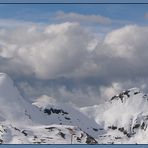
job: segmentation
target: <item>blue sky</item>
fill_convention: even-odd
[[[66,13],[73,12],[82,14],[87,15],[85,14],[89,15],[92,14],[105,16],[111,18],[111,19],[124,20],[128,20],[132,21],[136,23],[147,23],[147,20],[144,19],[144,15],[148,12],[148,4],[138,4],[140,5],[134,4],[99,4],[91,5],[83,4],[85,5],[80,5],[74,4],[76,5],[68,4],[62,5],[58,4],[54,5],[48,5],[40,4],[42,5],[32,4],[25,4],[27,5],[16,4],[10,5],[12,4],[1,4],[0,7],[0,18],[5,18],[12,19],[12,18],[24,20],[29,21],[46,21],[51,18],[49,16],[58,11],[63,11]],[[39,18],[37,17],[40,16]]]

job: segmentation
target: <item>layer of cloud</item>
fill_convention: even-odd
[[[59,77],[76,78],[95,78],[99,80],[109,81],[123,79],[130,79],[134,76],[135,77],[147,77],[148,72],[146,68],[148,60],[147,58],[148,52],[147,48],[148,46],[147,37],[148,39],[148,27],[142,27],[134,25],[127,26],[119,29],[114,30],[106,35],[104,39],[100,40],[101,39],[96,38],[95,34],[86,28],[77,23],[71,23],[67,22],[65,23],[48,25],[46,26],[34,25],[17,27],[8,29],[4,28],[0,29],[0,55],[2,64],[0,66],[1,70],[10,73],[24,75],[31,75],[37,78],[42,79],[54,79]]]
[[[85,85],[85,87],[78,85],[73,85],[75,86],[70,89],[66,86],[66,84],[61,85],[57,83],[55,87],[55,84],[53,85],[42,83],[40,82],[39,84],[37,81],[33,84],[24,80],[23,82],[18,82],[18,87],[23,96],[27,99],[29,98],[29,100],[33,101],[37,98],[43,95],[43,94],[51,97],[56,99],[59,102],[67,103],[75,105],[79,107],[89,106],[91,105],[104,103],[106,101],[110,100],[113,96],[118,94],[124,90],[134,87],[136,87],[140,88],[141,91],[144,91],[144,93],[148,92],[147,86],[148,80],[148,79],[144,79],[142,80],[133,81],[129,80],[122,82],[124,81],[113,82],[107,85],[99,85],[99,84],[96,86],[89,85]],[[27,93],[27,97],[26,95]]]
[[[23,89],[25,93],[31,94],[35,96],[46,94],[59,100],[67,102],[68,101],[72,102],[80,106],[96,104],[101,102],[114,94],[116,89],[122,90],[131,87],[138,87],[145,89],[148,82],[148,71],[147,66],[148,60],[147,56],[148,52],[147,48],[148,44],[147,40],[148,36],[148,26],[143,27],[135,25],[128,25],[119,29],[115,29],[105,35],[105,37],[101,39],[96,37],[96,32],[89,30],[81,24],[72,22],[64,22],[66,23],[44,25],[36,24],[21,25],[21,24],[10,27],[0,27],[0,70],[9,74],[16,79],[20,78],[25,80],[25,77],[36,78],[36,80],[44,81],[36,89],[37,84],[33,86],[27,82],[25,84],[20,82],[19,86]],[[75,80],[80,83],[72,84],[71,90],[67,89],[67,84],[58,85],[60,83],[59,78],[65,78]],[[45,81],[44,80],[50,81],[51,80],[58,80],[54,82],[57,86],[49,85],[44,85]]]
[[[76,22],[89,24],[90,23],[100,24],[107,25],[111,24],[111,22],[112,22],[110,18],[104,16],[98,15],[87,15],[76,13],[70,12],[72,13],[66,13],[62,11],[60,11],[56,13],[55,18],[57,20],[63,21],[67,21]]]

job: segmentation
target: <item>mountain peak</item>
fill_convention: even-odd
[[[145,94],[137,88],[132,88],[124,91],[114,96],[107,102],[103,104],[96,106],[90,107],[86,107],[81,109],[88,117],[91,112],[92,116],[94,115],[95,121],[98,123],[102,123],[104,124],[104,128],[107,132],[108,133],[103,136],[101,136],[100,141],[100,142],[105,143],[148,143],[147,139],[148,135],[147,133],[148,129],[148,98],[146,94]]]
[[[119,100],[123,103],[127,98],[131,98],[136,95],[141,93],[142,95],[142,93],[139,88],[135,88],[137,87],[129,89],[123,91],[117,95],[113,96],[110,100],[111,102],[117,100]]]

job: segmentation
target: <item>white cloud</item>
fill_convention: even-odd
[[[16,68],[20,72],[27,74],[34,74],[37,78],[48,79],[66,75],[73,72],[78,67],[83,64],[87,58],[89,51],[91,42],[94,40],[92,34],[77,23],[73,23],[65,22],[67,23],[49,25],[41,28],[37,25],[32,25],[25,27],[18,27],[11,29],[0,29],[0,36],[1,37],[0,44],[0,57],[7,58],[11,61],[7,63],[8,71],[12,70],[15,74]]]
[[[135,25],[131,25],[115,30],[114,30],[106,36],[104,41],[104,45],[108,47],[107,50],[110,55],[116,57],[130,58],[132,59],[135,55],[137,58],[139,51],[145,52],[147,51],[146,49],[148,45],[147,39],[148,37],[148,27],[142,27]]]
[[[91,23],[102,24],[107,25],[112,23],[110,22],[112,22],[110,18],[104,16],[98,15],[87,15],[76,13],[70,12],[72,13],[66,13],[62,11],[61,11],[57,12],[57,13],[55,17],[56,20],[71,21],[83,23],[88,23],[86,24]]]
[[[95,87],[94,86],[90,86],[86,84],[85,87],[79,85],[75,85],[72,89],[68,89],[65,85],[58,85],[57,83],[57,86],[49,85],[45,85],[44,83],[40,83],[36,82],[33,86],[30,82],[25,81],[25,82],[18,83],[18,86],[21,91],[23,95],[26,94],[27,94],[26,98],[32,98],[31,101],[43,95],[44,94],[53,98],[58,102],[61,102],[73,104],[80,107],[81,106],[88,106],[96,104],[104,103],[104,101],[110,100],[113,96],[118,94],[124,90],[134,87],[138,87],[142,92],[142,90],[146,92],[145,93],[148,91],[147,89],[147,85],[148,79],[143,79],[145,80],[139,80],[135,81],[129,80],[115,82],[115,81],[107,85],[102,84]]]
[[[119,92],[123,91],[123,90],[122,86],[123,87],[120,83],[116,82],[113,82],[110,86],[104,86],[100,87],[100,98],[103,100],[107,100],[111,99],[111,97],[115,95],[121,93]]]
[[[0,66],[1,70],[5,71],[5,72],[23,75],[33,75],[37,78],[42,79],[50,79],[60,77],[76,77],[80,78],[89,77],[95,77],[99,79],[104,79],[112,80],[116,78],[129,78],[130,74],[139,77],[146,76],[148,72],[145,68],[148,61],[147,57],[148,53],[147,49],[148,45],[147,39],[148,37],[148,27],[142,27],[135,25],[131,25],[116,29],[112,31],[105,36],[104,40],[100,41],[100,39],[96,37],[96,33],[92,32],[82,25],[75,23],[66,22],[59,24],[52,24],[44,26],[37,24],[22,26],[17,26],[13,28],[6,28],[0,29],[0,56],[3,62]]]
[[[104,40],[100,41],[100,39],[96,37],[96,33],[87,30],[87,28],[77,23],[66,22],[59,24],[52,24],[44,26],[37,24],[28,25],[24,26],[17,26],[13,28],[4,28],[0,29],[0,56],[3,62],[0,66],[1,70],[5,71],[5,72],[23,75],[33,75],[37,78],[42,79],[50,79],[60,77],[76,77],[80,78],[89,77],[98,77],[98,79],[106,79],[107,76],[109,80],[117,78],[129,78],[129,72],[134,75],[138,74],[138,78],[147,75],[148,71],[144,68],[146,67],[148,51],[147,49],[148,45],[147,39],[148,37],[148,27],[142,27],[135,25],[131,25],[118,29],[112,31],[105,36]]]
[[[22,82],[18,84],[19,89],[24,93],[21,94],[26,94],[24,95],[28,100],[28,97],[30,97],[32,102],[37,98],[43,95],[44,94],[53,98],[58,102],[62,102],[72,104],[78,106],[85,106],[97,104],[104,102],[104,96],[102,99],[101,97],[103,97],[99,95],[99,88],[98,91],[96,91],[91,87],[87,86],[86,89],[80,88],[74,88],[71,90],[70,90],[63,85],[64,86],[56,86],[58,87],[49,86],[42,84],[38,84],[38,86],[33,86],[28,82]],[[105,99],[109,99],[107,98],[105,98]],[[25,95],[27,94],[27,96]]]
[[[68,100],[82,106],[85,105],[91,105],[111,97],[115,92],[114,90],[118,88],[123,89],[138,86],[145,90],[146,86],[148,73],[147,67],[148,59],[148,49],[147,51],[148,44],[147,40],[148,36],[148,26],[143,27],[135,25],[130,25],[117,29],[112,30],[111,32],[106,34],[104,38],[100,40],[93,31],[89,30],[81,24],[72,22],[65,22],[65,23],[42,25],[34,23],[25,25],[19,24],[9,28],[10,23],[7,27],[0,27],[0,70],[9,74],[22,77],[24,76],[33,77],[37,79],[56,79],[59,77],[64,77],[78,80],[80,85],[77,89],[77,84],[71,91],[67,90],[65,86],[53,89],[53,90],[40,84],[39,89],[34,88],[26,83],[20,86],[27,93],[40,95],[45,94],[44,92],[48,92],[47,95],[51,96],[59,100],[67,102]],[[82,86],[79,80],[85,81]],[[93,91],[93,89],[96,84],[97,89]],[[85,84],[86,88],[78,89],[84,86]],[[58,79],[57,81],[54,83],[58,83]]]

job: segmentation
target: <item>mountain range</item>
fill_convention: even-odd
[[[0,73],[0,143],[3,144],[116,144],[120,143],[129,144],[137,144],[141,143],[143,144],[148,143],[148,130],[147,126],[148,124],[148,96],[142,92],[137,88],[132,88],[124,91],[114,96],[111,96],[108,101],[102,104],[97,105],[78,108],[69,104],[57,102],[54,98],[44,95],[38,98],[33,102],[31,102],[23,98],[20,93],[12,79],[8,75],[4,73]]]

